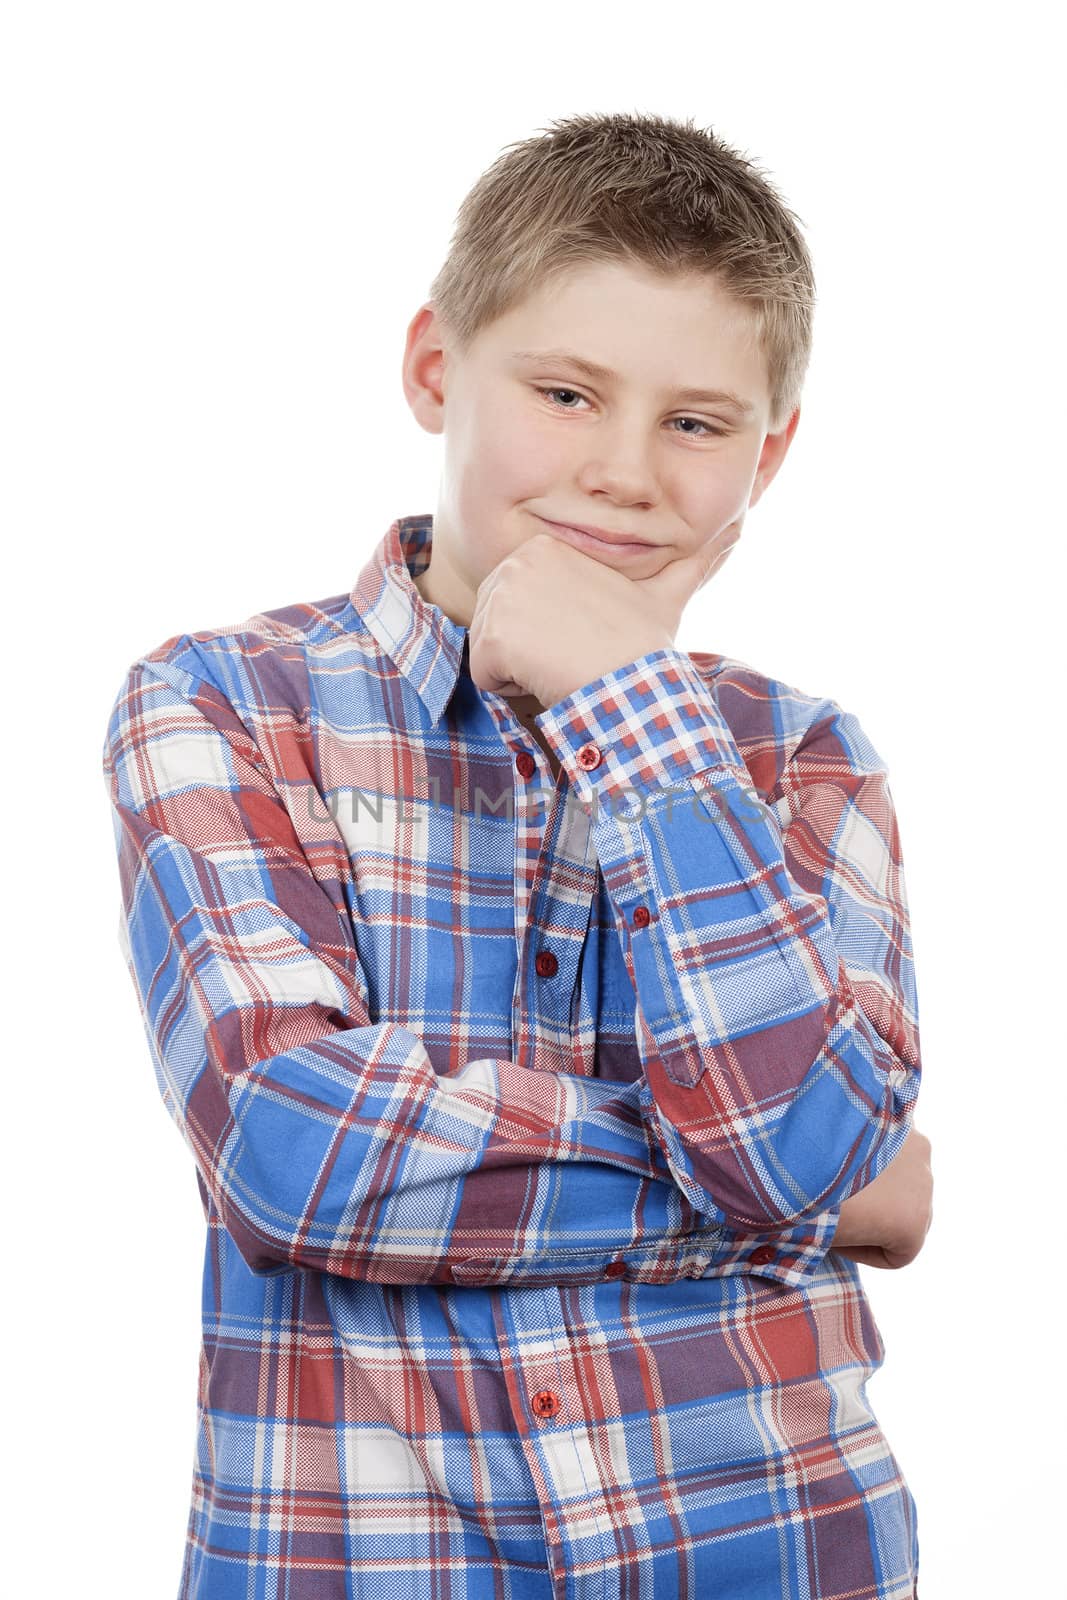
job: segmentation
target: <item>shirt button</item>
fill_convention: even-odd
[[[538,975],[550,977],[554,975],[558,969],[557,959],[551,951],[543,950],[536,955],[535,962],[535,969]]]
[[[613,1279],[623,1276],[626,1270],[626,1263],[620,1260],[609,1262],[605,1269],[605,1277]]]
[[[602,762],[602,754],[599,748],[593,743],[587,743],[580,748],[577,755],[578,764],[585,770],[592,770]]]
[[[533,757],[529,752],[523,751],[516,758],[516,766],[522,778],[527,779],[532,776],[536,768],[536,764]]]
[[[534,1413],[539,1417],[546,1418],[555,1416],[560,1409],[561,1403],[558,1394],[549,1390],[543,1390],[533,1395],[531,1402]]]
[[[765,1245],[758,1248],[752,1252],[749,1258],[752,1263],[756,1265],[763,1265],[769,1263],[775,1258],[776,1250],[773,1246]]]
[[[648,910],[645,906],[641,905],[635,908],[633,914],[633,925],[636,927],[644,927],[648,925],[650,921],[650,914]]]

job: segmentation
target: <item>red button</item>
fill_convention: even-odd
[[[536,769],[536,763],[533,757],[529,752],[523,751],[516,758],[516,765],[520,775],[525,779],[531,778]]]
[[[618,1278],[624,1275],[626,1268],[625,1262],[619,1260],[609,1263],[605,1269],[605,1276],[608,1278]]]
[[[535,1394],[532,1398],[531,1403],[534,1413],[540,1417],[551,1417],[556,1415],[560,1409],[561,1404],[559,1396],[554,1391],[544,1390]]]
[[[767,1264],[775,1258],[776,1252],[775,1247],[765,1245],[758,1248],[752,1252],[749,1259],[753,1264],[758,1265]]]
[[[540,951],[535,959],[535,969],[539,975],[551,977],[558,971],[558,960],[551,951]]]
[[[636,927],[644,927],[648,925],[650,921],[650,913],[644,905],[635,907],[633,914],[633,925]]]
[[[602,754],[599,748],[593,743],[587,743],[579,749],[577,759],[580,766],[586,770],[590,770],[598,766],[602,760]]]

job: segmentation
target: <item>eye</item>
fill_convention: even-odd
[[[705,435],[723,437],[726,433],[726,429],[708,424],[699,419],[688,417],[671,419],[676,422],[686,422],[695,423],[698,428],[704,429],[704,435],[689,434],[685,436],[700,437]]]
[[[565,395],[569,395],[577,399],[584,398],[575,391],[566,387],[544,388],[535,386],[538,393],[546,396]],[[557,406],[561,409],[574,409],[574,406]],[[558,405],[558,402],[552,402]]]
[[[534,385],[535,391],[549,399],[554,408],[573,410],[577,408],[573,405],[563,403],[552,397],[559,396],[568,396],[579,401],[586,398],[570,387],[545,387]],[[688,417],[670,419],[675,423],[682,422],[694,424],[698,428],[704,430],[703,434],[682,430],[682,436],[698,438],[707,436],[724,437],[728,433],[727,429],[709,424],[700,419]]]

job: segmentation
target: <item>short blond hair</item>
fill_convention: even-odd
[[[772,432],[781,428],[798,405],[810,355],[815,299],[814,273],[798,220],[763,173],[751,161],[693,122],[639,114],[582,114],[552,122],[540,134],[508,146],[475,183],[460,206],[448,255],[430,287],[430,298],[452,344],[462,353],[482,328],[517,305],[549,278],[587,263],[615,259],[647,267],[666,276],[708,274],[749,309],[768,372]]]

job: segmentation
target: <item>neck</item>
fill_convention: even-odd
[[[439,608],[451,620],[462,627],[469,627],[473,614],[476,597],[471,591],[469,584],[451,561],[447,538],[439,534],[435,525],[428,566],[412,581],[424,601]]]

